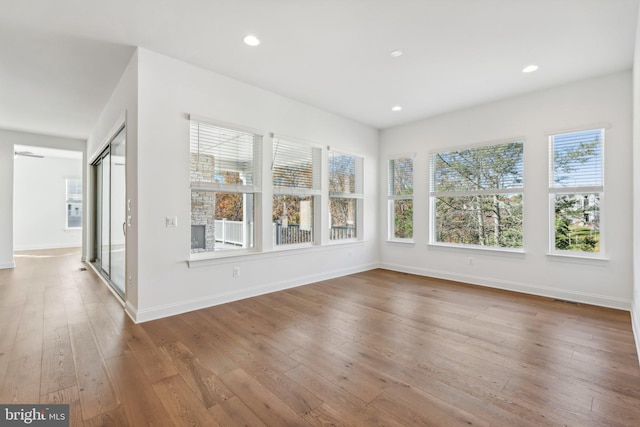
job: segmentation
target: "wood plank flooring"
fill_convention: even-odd
[[[72,426],[469,426],[640,426],[640,371],[628,312],[575,304],[381,270],[367,272],[137,325],[128,319],[119,303],[92,271],[83,271],[78,249],[60,249],[17,253],[15,270],[0,270],[0,403],[70,403]]]

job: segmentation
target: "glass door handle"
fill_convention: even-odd
[[[123,227],[122,225],[123,231],[123,233],[126,237],[126,222],[123,222]]]

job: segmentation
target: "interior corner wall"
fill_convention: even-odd
[[[634,273],[633,284],[633,302],[631,311],[633,328],[635,337],[638,355],[640,361],[640,14],[639,14],[636,34],[633,71],[633,184],[633,269]]]
[[[11,268],[15,266],[13,259],[14,245],[13,239],[14,203],[14,145],[22,145],[79,151],[86,153],[86,142],[82,140],[8,130],[0,130],[0,268]]]
[[[121,125],[126,121],[126,198],[130,200],[129,209],[126,214],[131,217],[131,224],[127,229],[126,248],[126,275],[128,279],[126,286],[126,310],[135,321],[138,302],[138,225],[137,204],[138,186],[137,181],[138,153],[138,52],[136,51],[133,55],[111,96],[104,108],[87,142],[87,161],[85,165],[88,178],[88,188],[93,188],[93,183],[90,171],[90,164],[101,152],[115,135]],[[90,199],[86,200],[89,208],[85,218],[85,225],[88,230],[93,210],[95,194],[90,191]],[[92,233],[88,233],[85,243],[86,248],[93,248]]]
[[[138,320],[143,321],[328,278],[377,267],[378,191],[376,174],[378,166],[378,133],[375,129],[177,60],[139,48],[139,99],[138,180],[139,238],[139,295]],[[365,156],[364,242],[353,244],[341,244],[303,249],[279,251],[216,260],[197,268],[189,268],[190,243],[189,124],[188,113],[211,119],[297,138]],[[165,228],[165,216],[178,218],[178,228]],[[235,266],[240,273],[237,278],[232,275]]]
[[[581,81],[456,112],[381,131],[379,180],[382,189],[386,178],[386,158],[393,154],[415,152],[414,183],[421,183],[414,190],[414,245],[407,245],[382,241],[380,245],[381,266],[385,268],[551,297],[624,309],[630,309],[632,294],[632,241],[631,237],[632,211],[632,76],[630,70],[601,77]],[[524,137],[524,254],[428,245],[429,198],[428,157],[430,152],[468,145]],[[548,133],[593,127],[609,123],[605,135],[605,202],[602,212],[603,237],[606,247],[607,261],[549,256]],[[383,213],[379,235],[386,236],[386,201],[382,199],[378,209]]]
[[[14,160],[14,211],[20,213],[14,216],[14,250],[26,250],[71,247],[80,247],[82,243],[82,228],[70,229],[66,227],[66,179],[71,178],[82,179],[83,164],[81,159],[50,157],[39,158],[19,156]]]
[[[0,131],[0,269],[11,268],[15,267],[13,255],[13,178],[14,156],[14,144],[6,137],[5,132]]]

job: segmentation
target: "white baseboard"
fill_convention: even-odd
[[[125,306],[125,312],[130,318],[134,323],[138,323],[137,317],[137,309],[129,302],[131,301],[126,301]]]
[[[637,311],[637,307],[635,301],[632,301],[631,306],[631,314],[632,328],[635,340],[638,358],[640,363],[640,312]]]
[[[618,309],[629,311],[631,308],[631,301],[627,299],[606,296],[577,291],[571,291],[539,285],[514,282],[471,275],[459,274],[443,271],[419,268],[395,264],[382,263],[379,268],[395,271],[449,280],[471,284],[541,296]]]
[[[8,262],[0,263],[0,269],[8,269],[15,268],[15,262],[11,261],[12,262]]]
[[[132,306],[130,314],[128,305],[127,312],[136,323],[144,322],[192,311],[226,303],[252,297],[296,287],[334,278],[379,268],[377,263],[372,263],[323,273],[321,274],[301,277],[290,280],[261,285],[237,291],[231,291],[199,298],[192,299],[136,311]]]
[[[66,243],[62,244],[53,244],[37,245],[33,245],[15,246],[14,251],[38,250],[50,249],[67,248],[81,248],[83,244],[79,243]]]

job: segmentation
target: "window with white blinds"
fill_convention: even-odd
[[[457,150],[434,153],[430,156],[431,186],[431,243],[472,245],[501,248],[522,248],[523,206],[524,183],[523,164],[524,145],[522,140],[471,147]]]
[[[307,144],[289,141],[276,136],[273,140],[273,158],[272,177],[274,189],[274,193],[283,192],[290,193],[294,188],[301,193],[311,193],[319,194],[321,187],[320,173],[321,169],[321,149]]]
[[[395,158],[388,160],[388,177],[387,186],[388,208],[388,236],[390,240],[412,240],[413,236],[413,173],[414,161],[413,156],[402,156],[404,157]]]
[[[272,210],[273,242],[274,246],[289,245],[309,245],[314,243],[315,239],[314,227],[316,211],[321,194],[321,149],[306,143],[293,141],[277,136],[273,136],[273,155],[272,172],[273,194]]]
[[[193,186],[204,187],[232,188],[240,186],[247,187],[252,187],[252,191],[259,191],[262,144],[262,136],[245,131],[218,126],[191,119],[190,124],[191,181]]]
[[[601,237],[601,211],[604,198],[604,129],[594,129],[582,131],[551,135],[549,139],[549,183],[550,205],[550,252],[562,252],[569,251],[573,253],[597,254],[603,252],[603,243]]]
[[[358,156],[330,151],[328,158],[330,224],[329,237],[331,241],[356,239],[361,236],[361,220],[363,193],[363,173],[364,159]]]
[[[256,194],[261,192],[262,135],[243,130],[214,124],[191,117],[190,122],[190,171],[191,193],[191,252],[196,253],[247,249],[255,247],[255,204],[260,201]]]
[[[331,196],[357,197],[361,198],[363,195],[363,175],[362,170],[364,161],[362,157],[330,151],[329,154],[328,164],[329,170],[329,192]]]
[[[584,188],[601,189],[603,184],[603,151],[604,129],[598,129],[565,134],[554,135],[550,136],[550,165],[550,188],[561,190],[565,188]]]

